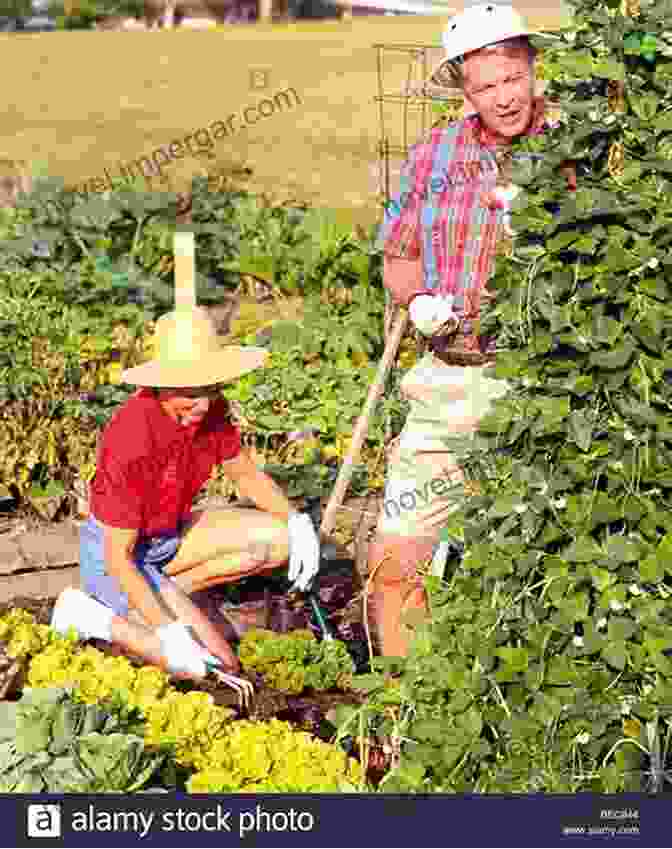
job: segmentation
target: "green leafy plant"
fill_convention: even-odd
[[[267,367],[245,376],[225,389],[226,397],[238,401],[246,418],[261,433],[285,432],[309,426],[325,436],[349,433],[363,406],[377,369],[372,362],[382,354],[383,342],[382,334],[383,302],[373,289],[362,284],[352,288],[352,303],[347,305],[326,303],[315,295],[307,296],[301,324],[280,320],[272,326],[267,344],[271,353]],[[392,416],[394,426],[399,424],[404,408],[398,392],[399,374],[391,379],[390,393],[380,402],[369,431],[372,442],[382,440],[386,418]]]
[[[166,753],[148,748],[141,736],[133,732],[133,723],[127,718],[123,721],[99,706],[86,705],[73,700],[70,690],[56,688],[52,689],[25,689],[20,701],[0,704],[0,786],[2,792],[37,793],[44,792],[61,793],[132,792],[140,790],[156,775],[166,757]]]
[[[264,723],[242,720],[235,723],[226,736],[214,744],[209,755],[212,765],[188,778],[187,788],[190,793],[260,793],[354,792],[365,788],[361,769],[358,763],[349,757],[338,747],[313,738],[307,733],[295,730],[287,723],[274,719]]]
[[[305,689],[324,690],[335,688],[346,689],[355,670],[354,663],[344,643],[337,640],[318,642],[309,630],[296,630],[283,635],[264,629],[251,629],[242,636],[239,648],[240,661],[243,668],[261,674],[267,685],[283,692],[300,693]]]
[[[56,17],[58,28],[68,30],[91,29],[94,24],[110,16],[132,16],[138,18],[144,17],[145,7],[140,0],[91,0],[78,0],[76,9],[67,11],[64,3],[58,0],[49,4],[48,11],[50,15]]]

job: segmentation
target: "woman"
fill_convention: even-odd
[[[122,381],[142,388],[122,405],[105,428],[98,449],[96,473],[91,486],[90,517],[81,529],[80,563],[83,592],[69,588],[58,598],[51,625],[62,634],[72,627],[84,639],[95,637],[119,645],[125,650],[182,677],[202,678],[214,664],[230,673],[238,670],[238,661],[229,644],[188,596],[193,592],[281,566],[289,560],[289,577],[296,589],[306,590],[319,568],[319,542],[309,516],[297,514],[274,480],[261,472],[241,445],[239,430],[229,421],[227,405],[217,388],[264,364],[265,350],[251,347],[219,347],[215,326],[204,309],[183,307],[158,319],[156,330],[157,359],[122,373]],[[192,500],[220,463],[243,495],[253,500],[259,510],[229,508],[193,513]],[[241,680],[228,676],[233,687],[243,686]],[[131,610],[143,625],[129,621]]]

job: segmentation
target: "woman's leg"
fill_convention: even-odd
[[[193,516],[190,526],[184,536],[177,554],[164,569],[164,574],[171,576],[184,591],[189,593],[224,583],[229,583],[254,574],[275,569],[285,564],[289,557],[289,539],[287,523],[265,512],[254,509],[236,508],[223,508],[196,512]]]
[[[177,554],[163,570],[165,577],[157,577],[155,569],[144,567],[154,575],[151,583],[166,606],[169,613],[191,626],[195,634],[211,653],[222,659],[230,670],[235,671],[239,665],[234,652],[215,626],[189,598],[191,593],[282,566],[289,557],[287,523],[261,511],[237,508],[195,512]],[[142,624],[129,622],[127,600],[114,581],[105,575],[102,561],[94,579],[86,577],[92,570],[82,570],[83,589],[114,610],[117,615],[113,618],[111,640],[126,652],[144,658],[150,663],[166,668],[167,662],[161,651],[160,641],[155,632]],[[87,564],[102,557],[102,549],[89,538],[85,552],[83,542],[81,562]],[[88,529],[90,538],[95,529]]]
[[[165,567],[161,595],[174,611],[176,616],[191,625],[195,634],[211,653],[223,659],[232,670],[238,667],[237,657],[217,628],[188,597],[192,593],[226,583],[230,583],[251,575],[275,569],[286,563],[289,555],[289,543],[287,523],[259,510],[238,508],[225,508],[195,512],[176,555]]]

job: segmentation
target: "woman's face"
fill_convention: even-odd
[[[201,388],[191,388],[161,389],[157,390],[157,396],[165,412],[181,425],[189,425],[202,421],[209,409],[212,400],[219,397],[219,389],[215,387],[205,387]]]
[[[466,56],[464,63],[464,92],[485,125],[503,143],[507,143],[527,130],[532,118],[534,102],[534,68],[527,48],[508,49],[499,53],[477,51]]]

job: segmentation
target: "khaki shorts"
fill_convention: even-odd
[[[410,403],[410,411],[402,432],[393,445],[389,459],[384,501],[377,525],[378,533],[413,537],[422,536],[438,538],[440,531],[446,526],[448,517],[456,508],[455,495],[447,491],[461,476],[455,454],[446,448],[446,437],[473,434],[477,423],[489,409],[493,400],[506,394],[509,382],[485,377],[483,373],[488,366],[472,367],[448,366],[429,352],[410,370],[401,383],[401,393]]]

